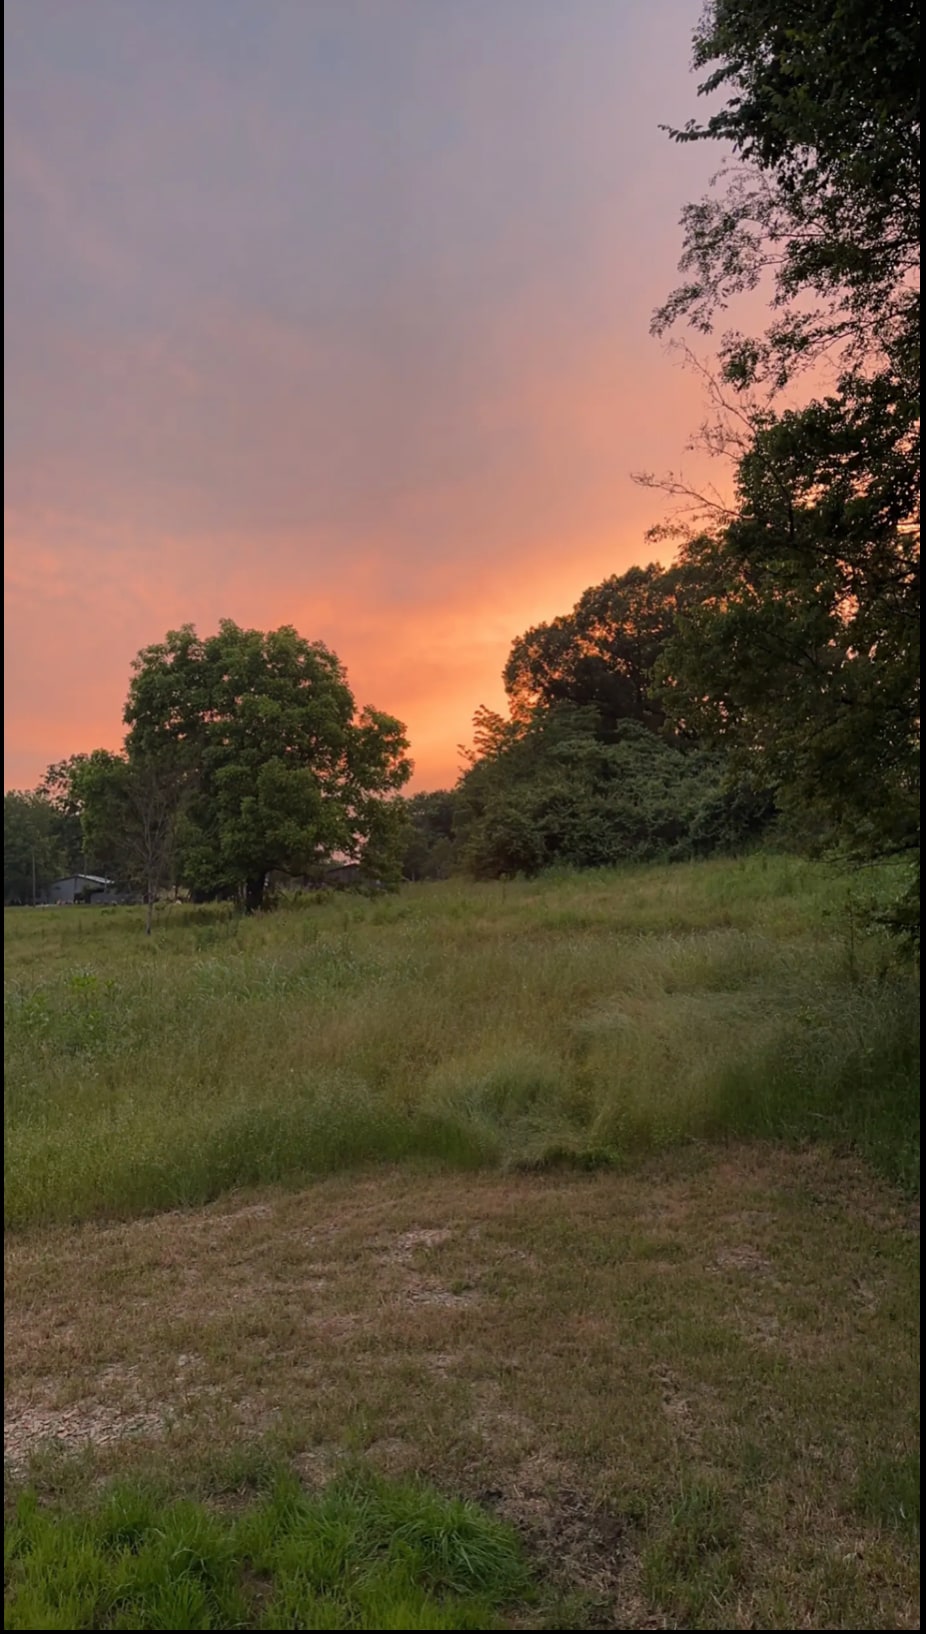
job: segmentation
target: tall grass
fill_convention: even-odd
[[[149,941],[134,909],[13,910],[6,915],[6,1221],[11,1225],[145,1211],[202,1202],[233,1186],[318,1175],[365,1163],[411,1161],[452,1166],[618,1161],[682,1140],[757,1134],[852,1144],[893,1178],[912,1184],[918,1164],[918,997],[916,977],[882,937],[858,932],[854,882],[827,868],[784,857],[755,856],[741,861],[637,868],[508,884],[410,886],[393,899],[329,899],[243,922],[220,909],[170,908]]]
[[[349,1476],[319,1495],[309,1496],[284,1473],[271,1492],[241,1514],[224,1514],[187,1500],[164,1502],[139,1485],[114,1487],[91,1509],[62,1514],[40,1509],[31,1494],[22,1498],[5,1533],[5,1629],[488,1629],[505,1627],[500,1610],[529,1595],[530,1583],[516,1538],[507,1527],[472,1504],[449,1500],[412,1482],[389,1484],[361,1474]]]

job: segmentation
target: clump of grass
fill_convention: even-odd
[[[851,879],[823,865],[760,855],[739,861],[637,867],[497,885],[440,884],[408,888],[394,900],[341,899],[243,921],[218,910],[176,907],[149,940],[134,909],[8,912],[5,997],[6,1221],[10,1226],[138,1213],[207,1201],[237,1186],[302,1179],[381,1162],[415,1162],[444,1168],[529,1167],[558,1152],[615,1164],[681,1142],[752,1134],[851,1145],[893,1179],[912,1186],[918,1173],[918,987],[915,969],[895,962],[888,937],[859,934]]]
[[[644,1585],[652,1600],[672,1613],[678,1620],[677,1626],[693,1628],[711,1626],[704,1614],[728,1597],[740,1571],[740,1537],[728,1498],[712,1483],[696,1479],[685,1484],[668,1515],[663,1534],[645,1550],[643,1561]]]
[[[291,1476],[281,1473],[270,1491],[241,1512],[223,1513],[191,1500],[164,1501],[139,1484],[114,1487],[91,1509],[61,1513],[40,1507],[31,1493],[21,1498],[5,1536],[6,1629],[484,1629],[504,1627],[503,1611],[530,1596],[531,1584],[517,1539],[509,1528],[470,1503],[448,1499],[414,1482],[393,1483],[355,1472],[315,1496],[306,1494]]]
[[[882,1456],[865,1464],[860,1472],[853,1497],[853,1507],[862,1517],[915,1535],[919,1534],[921,1498],[920,1455],[916,1452],[894,1457]]]

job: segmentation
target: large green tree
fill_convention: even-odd
[[[681,317],[708,333],[735,296],[771,281],[772,315],[764,334],[724,333],[720,343],[721,378],[751,402],[739,410],[736,514],[688,542],[682,562],[712,577],[712,592],[685,614],[661,661],[674,714],[734,744],[751,765],[761,758],[777,778],[785,798],[813,808],[866,855],[918,850],[919,652],[919,9],[907,0],[710,0],[695,39],[695,66],[708,70],[700,89],[724,100],[705,122],[674,133],[679,140],[722,140],[736,155],[714,194],[684,212],[683,282],[654,320],[660,332]],[[777,407],[774,394],[797,379],[807,364],[826,369],[832,384],[800,407]]]
[[[304,640],[289,626],[264,634],[225,620],[214,635],[203,638],[189,625],[142,651],[135,661],[125,713],[128,761],[168,769],[189,788],[179,845],[182,880],[200,896],[240,892],[249,910],[260,908],[269,871],[308,872],[337,851],[385,866],[398,843],[399,819],[392,820],[388,797],[403,786],[411,772],[403,726],[392,717],[368,707],[358,714],[341,662],[323,643]]]
[[[754,446],[741,462],[738,474],[739,513],[719,537],[697,535],[683,548],[682,557],[723,588],[687,610],[661,659],[667,707],[704,741],[723,741],[741,763],[777,784],[781,806],[811,815],[860,855],[915,854],[919,841],[919,567],[915,539],[908,531],[912,507],[906,456],[895,447],[903,434],[893,404],[874,402],[879,383],[873,381],[863,410],[850,416],[845,401],[832,399],[775,418],[756,430]]]
[[[38,791],[8,791],[4,797],[4,902],[12,904],[31,904],[39,900],[52,881],[65,870],[67,859],[61,837],[57,810],[46,795]]]
[[[137,753],[133,756],[101,750],[77,758],[69,778],[69,799],[79,811],[84,852],[94,867],[143,897],[146,904],[146,933],[151,934],[154,908],[159,894],[177,881],[178,841],[185,810],[195,785],[183,763],[168,754],[155,759]]]

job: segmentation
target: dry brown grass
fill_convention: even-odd
[[[268,1192],[129,1223],[32,1232],[7,1244],[6,1451],[16,1471],[58,1480],[42,1446],[90,1449],[83,1467],[91,1478],[156,1461],[178,1472],[199,1470],[258,1437],[282,1448],[309,1481],[325,1479],[347,1452],[361,1453],[386,1472],[418,1471],[443,1488],[483,1498],[517,1521],[588,1627],[918,1627],[915,1536],[858,1508],[860,1484],[877,1461],[901,1468],[918,1447],[917,1231],[908,1206],[855,1165],[815,1152],[746,1149],[678,1154],[632,1176],[412,1178],[406,1173],[324,1181],[301,1193]]]

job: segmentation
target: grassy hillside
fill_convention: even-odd
[[[406,1160],[455,1168],[619,1165],[680,1142],[733,1135],[817,1136],[856,1147],[892,1178],[911,1184],[917,1168],[917,984],[884,941],[862,932],[857,885],[822,865],[759,855],[745,861],[631,869],[500,885],[428,884],[382,899],[331,898],[245,921],[219,908],[171,907],[146,941],[139,909],[12,910],[6,914],[6,1222],[11,1226],[135,1214],[205,1201],[235,1187],[328,1174],[358,1165]]]

